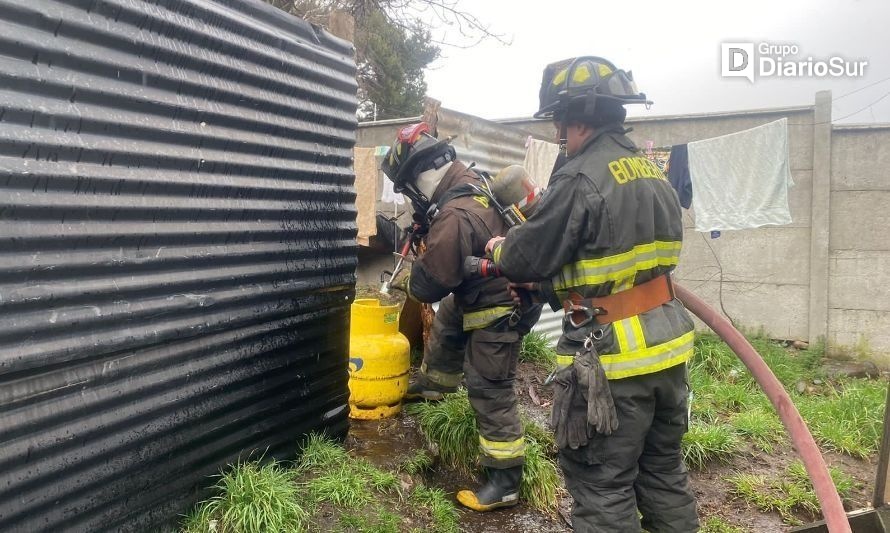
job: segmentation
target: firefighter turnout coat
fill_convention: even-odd
[[[523,225],[513,228],[493,253],[494,260],[508,278],[515,282],[538,281],[552,308],[559,311],[571,292],[586,298],[609,296],[673,271],[679,261],[683,228],[677,195],[660,169],[640,153],[621,126],[616,125],[599,131],[553,175],[536,211]],[[577,329],[566,320],[557,350],[564,366],[590,333],[594,333],[595,345],[609,380],[652,373],[687,362],[693,351],[693,322],[680,302],[673,299],[660,306],[635,316],[603,325],[593,321]]]

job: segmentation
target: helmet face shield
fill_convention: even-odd
[[[637,89],[636,85],[632,78],[632,75],[622,70],[617,70],[605,80],[607,91],[609,95],[621,98],[637,98],[640,93]]]

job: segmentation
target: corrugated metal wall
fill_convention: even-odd
[[[299,434],[322,428],[335,433],[346,429],[348,309],[354,291],[355,221],[352,155],[356,125],[356,90],[351,46],[255,0],[172,0],[153,3],[129,0],[0,0],[0,531],[81,531],[155,529],[187,510],[210,475],[248,450],[267,450],[266,456],[293,454]]]

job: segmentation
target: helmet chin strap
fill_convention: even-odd
[[[400,193],[408,197],[419,211],[426,211],[430,205],[430,199],[418,190],[414,184],[408,183],[401,189]]]
[[[559,143],[559,150],[564,156],[568,157],[567,150],[567,127],[565,121],[560,122]]]

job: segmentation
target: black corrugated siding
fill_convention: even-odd
[[[350,45],[257,1],[0,0],[0,531],[133,530],[166,527],[195,500],[197,489],[213,482],[207,476],[253,450],[267,450],[266,456],[293,455],[299,435],[320,428],[336,434],[346,430],[348,306],[354,294],[355,220],[352,156],[356,125],[355,69]]]

